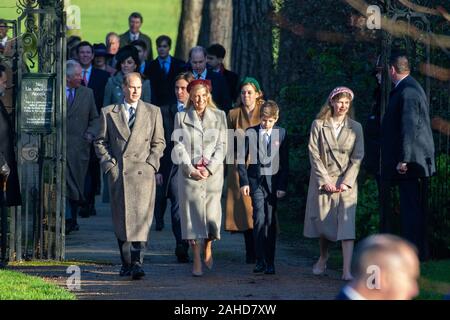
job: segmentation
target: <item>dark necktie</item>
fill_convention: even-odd
[[[128,124],[131,131],[133,127],[135,122],[135,111],[134,107],[130,107],[129,110],[129,117]]]
[[[72,106],[72,105],[74,101],[75,96],[74,91],[74,89],[70,88],[72,89],[69,89],[68,101],[68,105],[69,107]]]

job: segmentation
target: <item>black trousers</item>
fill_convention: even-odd
[[[123,241],[118,238],[118,243],[121,256],[121,260],[123,265],[143,264],[143,261],[145,252],[146,242],[133,242]]]
[[[421,261],[427,260],[429,254],[426,235],[427,233],[427,218],[428,188],[429,178],[411,178],[398,181],[400,200],[400,220],[401,236],[415,245],[419,251],[419,257]],[[388,181],[381,181],[380,205],[381,209],[380,220],[380,231],[384,233],[393,233],[392,220],[392,196],[391,192],[392,184]]]
[[[165,194],[165,191],[164,186],[156,186],[155,204],[154,211],[154,215],[156,226],[163,226],[164,224],[164,214],[166,210],[167,206],[167,198]]]
[[[401,222],[402,236],[417,246],[419,253],[419,257],[422,261],[428,259],[428,252],[426,236],[427,226],[427,216],[428,178],[414,178],[416,179],[411,179],[399,181],[400,204]]]
[[[275,195],[269,192],[269,189],[264,181],[251,195],[253,210],[253,217],[254,223],[253,233],[255,244],[255,250],[257,263],[261,263],[263,262],[268,265],[273,265],[275,256],[276,238],[277,233],[276,208],[277,199]]]
[[[174,236],[176,240],[176,245],[183,245],[187,249],[189,246],[188,242],[182,239],[181,226],[180,216],[180,212],[178,192],[178,185],[175,173],[173,174],[169,181],[168,192],[168,197],[171,202],[171,213],[172,231]]]

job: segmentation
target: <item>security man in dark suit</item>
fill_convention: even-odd
[[[169,105],[161,106],[161,111],[163,119],[163,123],[165,138],[167,146],[160,161],[160,168],[156,176],[157,187],[155,203],[155,210],[156,230],[161,230],[163,225],[163,217],[167,204],[167,198],[169,198],[171,203],[171,213],[172,229],[176,242],[175,254],[179,263],[189,263],[188,249],[190,245],[182,239],[180,217],[180,210],[178,200],[178,184],[176,176],[179,167],[172,162],[172,150],[174,145],[171,137],[174,130],[174,121],[176,113],[183,110],[185,108],[189,98],[189,94],[187,91],[187,87],[194,78],[191,72],[183,72],[175,77],[174,91],[177,99],[176,103]]]
[[[402,236],[418,247],[420,260],[427,259],[426,233],[427,224],[426,213],[428,178],[435,173],[435,153],[434,144],[430,122],[428,99],[422,87],[410,74],[410,65],[406,55],[398,53],[390,58],[389,73],[395,88],[391,91],[388,106],[383,117],[381,129],[381,160],[382,200],[387,188],[387,183],[397,182],[399,186]],[[382,210],[381,217],[381,232],[391,232],[389,210]]]
[[[268,100],[261,106],[260,111],[261,124],[246,130],[244,157],[238,155],[238,166],[239,180],[242,196],[251,196],[252,202],[254,226],[253,230],[255,242],[256,260],[256,265],[253,271],[255,273],[275,274],[275,268],[274,264],[277,227],[278,223],[276,214],[277,200],[286,195],[288,174],[289,167],[287,133],[285,129],[275,125],[279,117],[279,108],[274,101]]]

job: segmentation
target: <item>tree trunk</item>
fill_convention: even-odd
[[[239,74],[241,78],[245,76],[253,76],[259,81],[266,95],[273,96],[276,89],[275,81],[276,77],[274,67],[273,57],[272,24],[271,17],[274,11],[274,8],[271,0],[263,0],[259,1],[247,0],[233,0],[233,12],[234,14],[232,60],[232,69]]]
[[[193,47],[197,45],[202,19],[202,12],[204,0],[182,0],[182,9],[179,26],[176,47],[175,53],[175,57],[176,57],[185,61],[189,59],[188,58],[189,50]]]
[[[209,37],[209,44],[219,43],[226,49],[227,53],[224,60],[225,67],[230,67],[232,43],[233,10],[233,0],[210,0],[209,11],[210,28]]]

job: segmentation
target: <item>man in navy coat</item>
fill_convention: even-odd
[[[395,87],[390,94],[389,103],[382,120],[381,135],[381,176],[383,184],[395,182],[399,184],[402,236],[417,246],[421,260],[425,260],[427,256],[426,239],[426,211],[428,178],[435,173],[435,152],[430,120],[428,99],[422,87],[410,74],[410,65],[407,57],[402,54],[396,54],[390,60],[389,72]],[[383,232],[390,232],[389,211],[382,210],[381,219],[381,228]],[[381,192],[386,194],[386,188]]]

